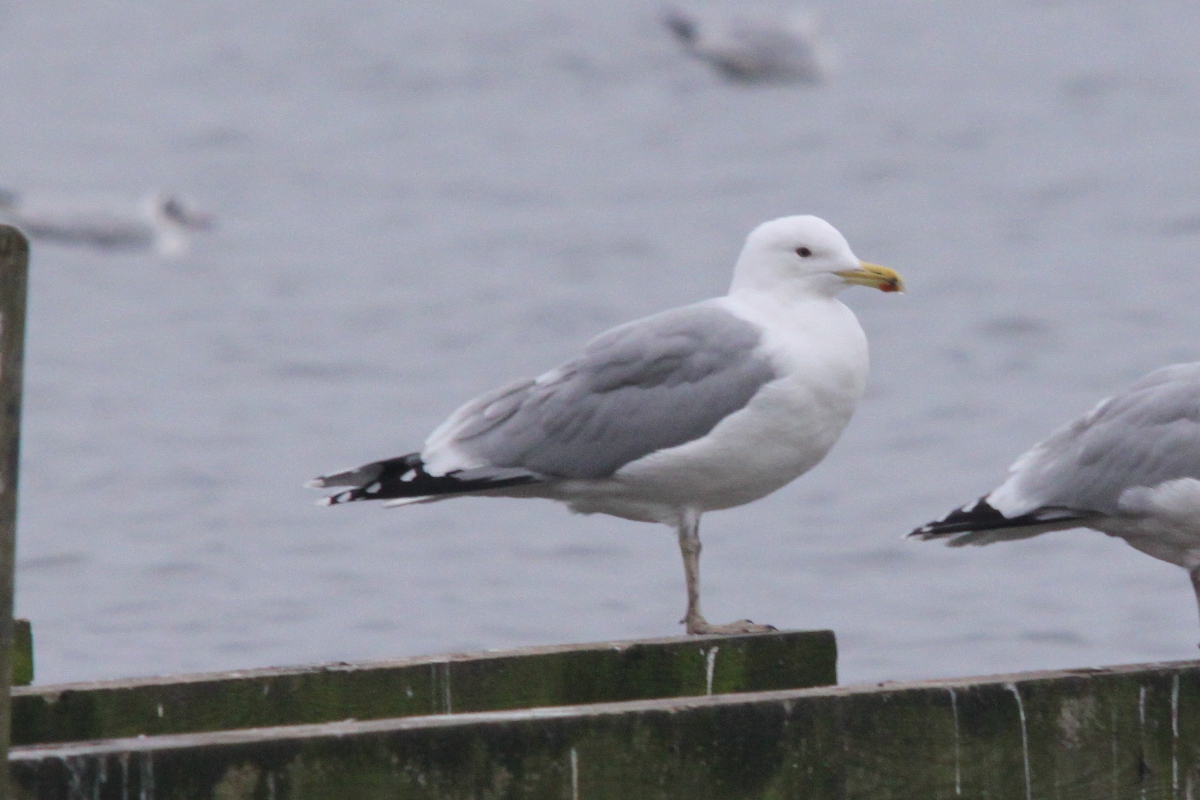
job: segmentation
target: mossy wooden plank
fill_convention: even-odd
[[[30,250],[28,240],[17,228],[0,224],[0,682],[3,686],[0,696],[0,757],[7,752],[12,724],[10,689],[17,672],[14,666],[14,635],[13,612],[14,566],[18,497],[19,456],[22,404],[26,307]],[[9,797],[7,775],[0,772],[0,797]]]
[[[710,689],[727,693],[836,684],[836,642],[830,630],[721,637],[696,637],[539,648],[383,662],[332,665],[15,689],[13,742],[24,744],[324,722],[347,719],[369,719],[707,694]]]
[[[33,644],[31,625],[28,620],[14,618],[13,623],[12,662],[12,686],[25,686],[31,684],[34,677]]]
[[[19,798],[42,800],[86,796],[99,799],[150,796],[160,800],[221,798],[471,800],[896,800],[1129,800],[1195,797],[1200,786],[1200,661],[1008,676],[990,679],[795,690],[251,730],[17,748],[11,761]]]

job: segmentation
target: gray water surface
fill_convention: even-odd
[[[0,186],[135,197],[152,188],[179,189],[221,215],[221,228],[178,261],[39,245],[34,251],[23,451],[17,611],[34,622],[41,682],[676,634],[684,598],[679,553],[668,529],[602,517],[574,517],[549,502],[468,499],[409,509],[315,508],[301,482],[318,473],[412,450],[448,412],[475,393],[555,365],[608,325],[723,292],[744,236],[756,222],[789,213],[817,213],[841,228],[860,257],[901,270],[909,294],[846,293],[873,342],[871,389],[827,462],[767,500],[704,518],[704,599],[711,621],[746,617],[788,628],[832,627],[838,634],[844,683],[1194,657],[1200,629],[1185,573],[1095,533],[1075,532],[977,550],[901,541],[905,532],[994,487],[1017,454],[1107,393],[1162,363],[1200,358],[1200,101],[1200,5],[1183,1],[813,2],[840,54],[840,71],[820,88],[731,86],[680,54],[648,1],[471,0],[435,5],[380,0],[161,4],[34,0],[0,8]]]

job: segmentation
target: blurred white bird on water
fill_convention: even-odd
[[[810,12],[794,8],[770,10],[764,9],[722,12],[711,9],[689,9],[670,7],[663,14],[663,22],[674,34],[688,54],[711,65],[729,80],[747,83],[799,83],[816,84],[825,80],[832,71],[833,57],[831,49],[819,36],[817,20]]]
[[[193,208],[176,194],[154,193],[135,203],[107,202],[66,197],[28,198],[12,190],[0,189],[0,221],[19,227],[32,239],[74,246],[83,246],[108,251],[139,251],[152,249],[163,257],[179,257],[189,250],[191,232],[212,230],[215,220],[212,214]]]

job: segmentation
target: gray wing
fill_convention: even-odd
[[[427,451],[446,446],[493,467],[525,469],[542,475],[567,478],[603,478],[644,455],[701,438],[727,416],[743,408],[762,386],[777,376],[768,359],[755,351],[760,339],[760,329],[711,304],[701,304],[668,311],[613,329],[589,343],[581,356],[535,380],[510,385],[464,406],[431,436]]]
[[[990,497],[994,498],[1004,490],[1028,506],[1022,513],[1041,507],[1056,507],[1105,513],[1116,513],[1121,492],[1133,487],[1152,487],[1169,480],[1188,477],[1200,479],[1200,362],[1169,366],[1152,372],[1122,392],[1101,402],[1092,412],[1060,430],[1013,464],[1013,477]]]

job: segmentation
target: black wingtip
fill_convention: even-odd
[[[501,470],[494,474],[480,474],[478,469],[471,473],[453,472],[439,476],[428,474],[419,453],[411,454],[368,464],[334,477],[341,478],[351,475],[361,484],[322,499],[318,505],[330,506],[365,500],[389,500],[430,497],[440,495],[468,493],[538,483],[540,478],[519,470]],[[309,484],[318,487],[325,486],[321,479],[316,479]]]
[[[321,506],[332,506],[355,500],[360,498],[353,496],[353,491],[345,491],[334,495],[326,497],[316,501],[316,505]]]
[[[1025,538],[1052,530],[1071,528],[1086,522],[1094,513],[1064,507],[1048,506],[1041,507],[1015,517],[1008,517],[991,505],[985,495],[973,504],[953,511],[942,520],[928,523],[912,531],[907,536],[927,540],[954,536],[950,545],[981,544],[1004,540]]]
[[[954,510],[942,520],[930,522],[913,530],[906,536],[927,540],[964,533],[1030,524],[1026,521],[1017,522],[1021,518],[1009,519],[989,504],[986,495],[974,503]]]

